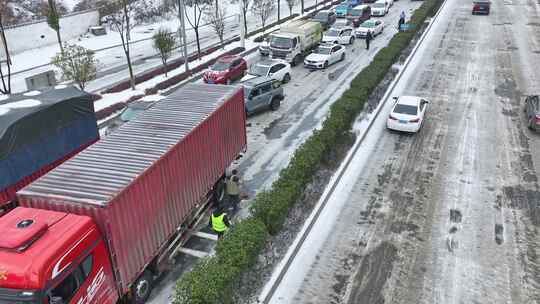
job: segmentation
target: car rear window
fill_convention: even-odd
[[[404,114],[411,115],[417,115],[417,108],[416,106],[400,104],[397,104],[394,109],[394,113]]]

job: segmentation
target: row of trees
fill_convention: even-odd
[[[80,46],[63,43],[61,34],[60,17],[65,11],[65,7],[57,0],[47,0],[47,4],[43,11],[46,17],[49,27],[55,31],[60,51],[51,62],[60,69],[65,79],[73,80],[81,89],[85,88],[87,83],[96,77],[96,68],[97,62],[94,58],[94,52]],[[139,15],[136,10],[150,11],[150,5],[143,3],[148,0],[82,0],[74,10],[88,9],[97,4],[100,10],[107,14],[112,29],[119,34],[122,47],[125,55],[130,77],[131,88],[135,89],[135,78],[132,63],[130,45],[131,37],[130,33],[134,26],[147,20],[140,18],[134,18],[133,14]],[[224,39],[226,15],[226,6],[219,4],[218,0],[184,0],[187,8],[191,11],[185,15],[187,21],[194,31],[198,56],[201,57],[200,30],[203,20],[210,25],[222,43]],[[267,22],[277,7],[278,21],[280,17],[280,0],[232,0],[232,4],[239,4],[244,22],[243,27],[247,34],[247,15],[249,11],[259,19],[262,26],[266,26]],[[11,93],[10,77],[11,72],[8,47],[3,28],[4,21],[10,10],[3,9],[7,4],[9,0],[0,0],[0,36],[6,58],[0,62],[0,75],[2,83],[0,93],[7,94]],[[172,53],[179,45],[176,33],[166,29],[159,29],[154,36],[154,48],[159,51],[165,70]],[[178,0],[164,0],[154,14],[165,14],[169,12],[178,10]],[[295,5],[301,1],[303,11],[303,0],[286,0],[291,15]]]

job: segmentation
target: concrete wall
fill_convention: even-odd
[[[57,44],[56,32],[49,27],[46,21],[41,21],[14,26],[6,29],[5,31],[8,42],[10,52],[12,55],[18,53],[31,49],[37,48],[53,44]],[[96,9],[75,14],[67,15],[60,19],[60,29],[63,42],[64,41],[77,37],[87,32],[89,27],[99,25],[99,13]],[[3,56],[3,50],[1,50],[2,54]]]

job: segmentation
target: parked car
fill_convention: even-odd
[[[491,1],[489,0],[474,0],[473,3],[472,15],[481,14],[489,15],[490,11],[490,7]]]
[[[337,62],[345,60],[345,47],[341,45],[331,44],[322,44],[304,60],[304,66],[308,68],[321,69],[327,68],[330,65]]]
[[[107,135],[112,133],[122,125],[127,122],[133,119],[138,115],[148,109],[158,101],[154,100],[140,100],[128,104],[128,106],[115,118],[112,121],[107,127],[105,134]]]
[[[250,115],[256,112],[268,109],[275,111],[280,107],[281,102],[284,98],[284,92],[279,81],[263,76],[261,77],[253,78],[243,83],[244,88],[245,108],[247,114]]]
[[[247,69],[247,64],[245,60],[241,57],[232,55],[228,55],[219,58],[210,68],[210,69],[203,74],[203,79],[205,83],[214,84],[229,84],[236,80],[240,79],[244,76]]]
[[[374,37],[382,33],[384,29],[384,22],[381,20],[375,20],[371,19],[362,23],[355,31],[355,36],[358,38],[365,38],[368,32],[371,32],[372,37]]]
[[[351,20],[352,23],[354,27],[358,27],[361,23],[371,18],[371,7],[367,5],[363,4],[365,5],[361,5],[357,6],[350,10],[347,16],[347,19]]]
[[[349,12],[349,10],[353,8],[354,6],[350,3],[343,3],[335,7],[334,11],[335,11],[337,19],[338,18],[346,18]]]
[[[277,80],[283,83],[288,83],[291,79],[291,65],[283,60],[279,60],[276,59],[272,60],[267,60],[261,61],[251,65],[247,74],[247,75],[242,78],[242,82],[252,79],[257,77],[264,76]]]
[[[315,16],[311,18],[312,20],[320,23],[323,29],[323,30],[327,30],[329,28],[335,23],[336,19],[336,14],[334,11],[330,10],[323,10],[318,12]]]
[[[384,0],[380,0],[371,5],[371,16],[384,16],[388,13],[389,9],[389,7],[388,3]]]
[[[399,97],[394,97],[395,103],[391,111],[387,120],[387,128],[390,129],[399,131],[415,133],[419,131],[423,123],[428,102],[427,100],[421,97],[413,96],[401,96]]]
[[[528,96],[525,100],[525,107],[524,112],[525,110],[527,120],[527,124],[530,129],[540,131],[540,98],[537,94],[532,96]]]
[[[322,41],[324,43],[347,44],[353,44],[355,39],[354,35],[354,31],[352,27],[344,27],[340,28],[332,28],[327,31],[323,36]]]
[[[269,56],[270,54],[270,48],[269,39],[267,36],[261,43],[258,48],[259,52],[261,56]]]
[[[349,27],[353,26],[352,21],[348,19],[344,18],[346,19],[337,19],[335,23],[333,24],[332,28],[336,28]]]

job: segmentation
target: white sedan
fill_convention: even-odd
[[[354,34],[353,28],[349,26],[346,26],[337,28],[332,27],[323,35],[322,40],[323,43],[347,44],[353,44],[355,39]]]
[[[261,76],[265,76],[279,81],[283,83],[288,83],[291,79],[291,67],[289,63],[285,61],[281,60],[274,59],[272,60],[264,60],[251,65],[248,72],[246,76],[241,79],[242,82]]]
[[[402,96],[398,97],[394,97],[395,103],[391,111],[387,120],[387,128],[394,130],[414,133],[418,132],[423,123],[426,111],[428,100],[421,97],[413,96]]]
[[[355,33],[356,37],[361,38],[365,38],[368,32],[371,32],[372,37],[374,37],[382,33],[384,29],[384,22],[381,20],[370,19],[365,21],[355,30]]]
[[[323,44],[318,47],[314,52],[307,56],[304,62],[304,66],[308,68],[323,69],[336,62],[341,61],[345,59],[345,47],[341,45],[331,44]]]

